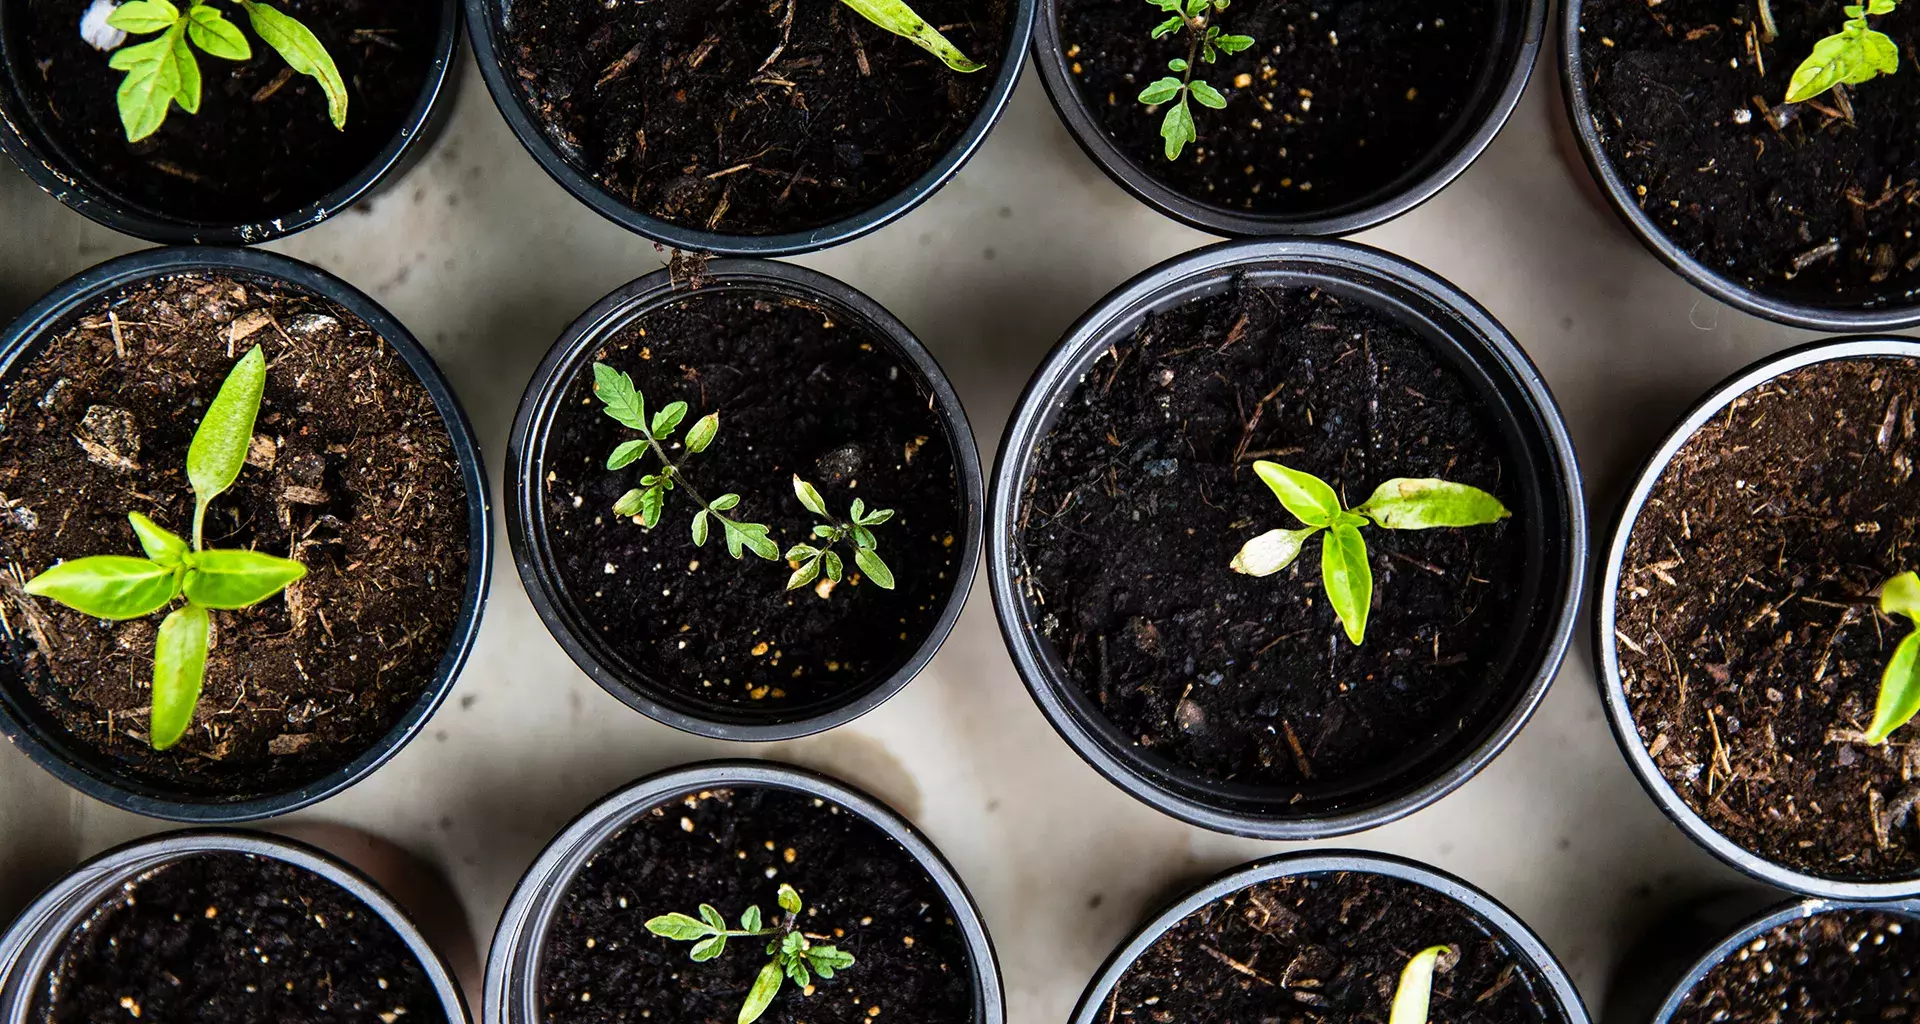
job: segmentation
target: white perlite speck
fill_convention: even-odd
[[[127,33],[108,24],[107,19],[117,10],[117,4],[110,0],[95,0],[83,14],[80,24],[80,34],[89,45],[100,51],[111,51],[122,45],[127,40]]]

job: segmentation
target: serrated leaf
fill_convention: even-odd
[[[348,107],[348,96],[345,84],[332,58],[315,34],[298,20],[256,0],[238,0],[248,15],[252,27],[262,40],[278,52],[294,71],[315,78],[326,95],[330,120],[337,129],[344,129]]]
[[[1885,34],[1868,28],[1865,20],[1855,19],[1847,23],[1841,31],[1817,41],[1808,56],[1792,75],[1786,97],[1788,103],[1798,103],[1813,99],[1840,84],[1860,84],[1881,74],[1897,72],[1899,64],[1899,50],[1897,44]]]
[[[784,977],[779,960],[770,962],[761,969],[737,1017],[737,1024],[752,1024],[765,1012],[778,992]]]
[[[708,518],[710,514],[707,510],[702,509],[697,512],[692,519],[691,528],[692,539],[696,547],[703,547],[708,538],[709,528]]]
[[[1183,97],[1181,101],[1167,107],[1161,128],[1166,158],[1171,161],[1177,159],[1187,143],[1198,140],[1190,109]]]
[[[161,36],[146,42],[117,49],[109,60],[109,67],[127,72],[116,91],[116,101],[128,142],[138,142],[152,135],[163,124],[171,105],[179,98],[185,74],[179,58],[186,22],[176,21]]]
[[[790,574],[786,587],[788,591],[799,589],[814,581],[819,575],[821,568],[821,560],[817,558],[810,558],[804,562]]]
[[[849,968],[856,962],[854,956],[830,945],[815,945],[808,950],[806,955],[816,973],[822,978],[831,979],[835,971]]]
[[[1225,97],[1207,82],[1196,79],[1190,84],[1189,88],[1195,101],[1206,107],[1214,109],[1221,109],[1225,107],[1226,101]]]
[[[193,537],[198,542],[207,505],[232,485],[242,470],[251,445],[254,425],[263,396],[267,372],[263,350],[256,345],[234,365],[207,409],[190,443],[186,463],[188,477],[197,499]]]
[[[1232,571],[1258,577],[1270,575],[1285,568],[1297,559],[1303,548],[1305,541],[1319,531],[1322,527],[1307,527],[1297,530],[1274,529],[1249,540],[1237,553],[1230,564]]]
[[[815,514],[824,517],[828,515],[825,503],[818,491],[814,486],[796,475],[792,475],[792,487],[797,498],[804,507]]]
[[[769,529],[765,524],[749,523],[741,523],[736,527],[745,548],[761,558],[772,561],[778,561],[779,549],[776,543],[768,537]]]
[[[680,913],[670,913],[652,918],[645,922],[645,927],[651,932],[666,938],[685,941],[701,938],[708,934],[707,926],[691,916]]]
[[[180,18],[180,10],[168,0],[130,0],[115,8],[106,20],[106,24],[132,34],[141,35],[165,30],[173,26]]]
[[[1262,460],[1254,463],[1255,472],[1277,497],[1285,509],[1308,526],[1331,526],[1343,510],[1337,495],[1329,485],[1317,477],[1274,462]]]
[[[854,555],[855,563],[872,582],[883,589],[892,590],[895,586],[895,580],[888,566],[871,548],[861,547],[855,550]]]
[[[188,13],[189,21],[187,32],[194,45],[210,55],[233,61],[249,60],[252,55],[250,43],[240,29],[225,17],[221,11],[207,3],[193,3]]]
[[[1407,530],[1484,525],[1509,517],[1511,512],[1492,494],[1475,487],[1432,478],[1395,478],[1382,483],[1363,504],[1351,512],[1368,517],[1386,529]]]
[[[664,439],[670,436],[684,418],[688,410],[688,404],[683,401],[674,401],[654,414],[651,424],[651,432],[656,438]]]
[[[190,549],[185,540],[161,527],[146,516],[138,512],[130,512],[128,518],[139,542],[149,559],[161,566],[171,568],[180,564],[182,558]]]
[[[176,744],[189,727],[203,686],[209,639],[210,616],[205,608],[189,603],[173,611],[163,620],[157,633],[153,666],[152,704],[150,714],[150,741],[155,750],[166,750]]]
[[[1440,956],[1448,951],[1447,946],[1433,946],[1420,951],[1410,959],[1401,972],[1393,998],[1390,1011],[1389,1024],[1428,1024],[1433,976]]]
[[[149,560],[124,556],[108,555],[79,558],[51,567],[28,581],[24,588],[28,594],[45,597],[90,616],[113,620],[124,620],[145,616],[165,607],[175,596],[175,569]]]
[[[791,884],[783,883],[778,888],[776,896],[777,902],[781,909],[790,914],[799,914],[803,906],[801,898],[796,889]]]
[[[196,553],[185,578],[183,590],[188,599],[207,608],[232,610],[248,607],[267,599],[307,575],[307,568],[300,562],[255,551],[241,550],[209,550]]]
[[[689,430],[685,443],[689,452],[698,453],[704,451],[716,437],[719,424],[719,413],[710,413],[697,420]]]
[[[622,469],[639,458],[646,452],[648,446],[646,439],[635,439],[620,443],[608,457],[606,468],[610,471]]]
[[[702,962],[714,959],[721,955],[724,951],[727,939],[726,935],[714,935],[695,944],[690,953],[690,958],[696,962]]]
[[[1322,541],[1322,572],[1324,589],[1351,642],[1359,646],[1363,641],[1372,595],[1372,579],[1365,543],[1356,527],[1342,523],[1332,527]]]
[[[955,72],[968,73],[982,70],[986,65],[970,60],[940,32],[926,21],[902,0],[841,0],[851,9],[882,29],[903,37],[935,56]]]
[[[633,384],[630,375],[597,361],[593,366],[595,396],[603,403],[605,414],[633,430],[646,432],[645,401]]]

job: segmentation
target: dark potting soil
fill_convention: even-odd
[[[440,1015],[441,1003],[417,957],[385,921],[345,889],[302,868],[269,858],[225,852],[196,854],[169,862],[126,883],[75,927],[51,963],[29,1019],[38,1024],[144,1020],[214,1024],[354,1024],[378,1020],[432,1020]]]
[[[8,37],[25,45],[8,72],[25,95],[30,112],[86,177],[132,204],[173,217],[233,224],[283,215],[318,200],[360,172],[403,128],[433,67],[441,6],[430,0],[274,0],[273,6],[311,28],[333,57],[349,90],[348,120],[344,130],[334,128],[319,84],[309,76],[288,74],[287,63],[254,32],[237,4],[213,4],[247,35],[254,56],[238,64],[195,51],[203,78],[201,111],[191,116],[175,106],[155,136],[129,144],[114,99],[123,74],[108,67],[109,54],[94,50],[78,33],[79,22],[91,0],[23,0],[9,4]],[[151,37],[130,37],[128,46]]]
[[[905,663],[931,630],[953,586],[961,540],[953,450],[926,381],[884,338],[836,312],[782,294],[713,285],[646,312],[616,333],[595,358],[631,375],[651,412],[679,399],[691,407],[679,435],[708,412],[720,415],[718,439],[696,456],[670,445],[696,491],[710,501],[727,492],[742,496],[733,518],[767,524],[782,554],[821,521],[797,502],[791,480],[796,474],[816,485],[833,514],[844,518],[854,497],[896,514],[874,530],[879,553],[894,573],[897,589],[885,591],[858,574],[847,543],[838,544],[848,577],[837,587],[784,590],[791,566],[749,555],[730,559],[716,523],[704,548],[694,546],[689,522],[700,505],[683,486],[670,493],[661,523],[651,531],[611,512],[619,497],[659,465],[651,456],[615,473],[605,469],[609,452],[636,434],[605,415],[593,392],[591,365],[570,383],[545,451],[545,520],[560,581],[590,630],[656,684],[701,703],[790,712],[832,704],[877,683]]]
[[[902,190],[944,156],[982,107],[1009,38],[1010,0],[915,0],[914,9],[985,70],[955,73],[925,51],[873,25],[837,0],[724,0],[711,4],[580,3],[575,0],[513,0],[502,4],[500,52],[506,76],[517,84],[529,111],[570,165],[640,212],[679,226],[742,235],[764,235],[819,227],[872,208]]]
[[[1364,529],[1374,580],[1374,601],[1363,646],[1352,646],[1322,595],[1318,536],[1290,568],[1261,579],[1228,568],[1241,544],[1267,530],[1298,525],[1252,472],[1255,459],[1272,459],[1322,477],[1352,506],[1390,477],[1438,477],[1490,490],[1523,517],[1504,484],[1511,475],[1502,443],[1467,384],[1413,331],[1361,303],[1316,290],[1240,286],[1153,316],[1089,370],[1035,456],[1018,522],[1026,588],[1040,605],[1042,631],[1059,650],[1069,676],[1127,736],[1173,762],[1212,777],[1315,794],[1366,781],[1453,736],[1487,703],[1498,701],[1496,668],[1518,618],[1524,551],[1513,518],[1485,527],[1415,531]]]
[[[1774,928],[1715,965],[1692,990],[1671,1019],[1673,1024],[1762,1024],[1781,1020],[1888,1021],[1909,1020],[1920,1006],[1920,924],[1912,918],[1869,911],[1828,911]]]
[[[1165,107],[1149,108],[1136,100],[1145,85],[1169,74],[1167,61],[1188,55],[1190,32],[1153,40],[1149,32],[1166,15],[1142,0],[1060,0],[1060,37],[1071,73],[1095,118],[1135,165],[1183,195],[1215,205],[1270,214],[1301,214],[1325,210],[1366,197],[1416,166],[1457,126],[1473,98],[1476,80],[1494,58],[1502,0],[1460,0],[1437,7],[1408,0],[1243,0],[1215,17],[1223,32],[1253,36],[1256,45],[1211,65],[1196,62],[1197,76],[1218,88],[1229,102],[1222,111],[1193,106],[1198,138],[1175,162],[1166,160],[1160,130]]]
[[[1770,6],[1780,34],[1773,43],[1762,43],[1753,0],[1671,0],[1652,7],[1644,0],[1586,0],[1581,11],[1582,46],[1595,122],[1609,160],[1637,202],[1664,234],[1707,267],[1761,293],[1824,305],[1855,306],[1913,300],[1920,292],[1920,72],[1914,55],[1920,44],[1920,5],[1906,4],[1893,14],[1871,19],[1874,28],[1894,37],[1902,53],[1902,71],[1848,89],[1851,121],[1832,93],[1792,107],[1783,103],[1789,80],[1816,40],[1839,30],[1845,19],[1842,2],[1775,3]]]
[[[1686,442],[1658,480],[1632,529],[1618,592],[1617,655],[1637,732],[1663,774],[1686,804],[1734,843],[1770,861],[1824,877],[1885,880],[1920,873],[1920,777],[1920,747],[1910,726],[1879,747],[1863,745],[1856,734],[1871,721],[1884,665],[1910,626],[1881,617],[1869,595],[1895,574],[1920,566],[1920,486],[1913,479],[1920,397],[1920,360],[1876,358],[1824,362],[1783,374],[1736,401]]]
[[[323,775],[376,744],[433,680],[450,639],[468,578],[466,496],[448,433],[428,393],[395,352],[361,320],[334,304],[277,283],[182,273],[133,285],[89,307],[10,372],[0,428],[0,549],[8,570],[0,579],[9,655],[0,669],[0,685],[26,692],[56,727],[139,779],[187,791],[240,798],[287,790]],[[215,640],[193,725],[175,748],[155,753],[147,741],[152,655],[159,615],[110,623],[26,594],[18,584],[59,561],[91,555],[141,553],[126,516],[134,510],[189,538],[194,500],[183,469],[192,434],[234,362],[253,344],[263,347],[270,367],[248,466],[206,514],[208,547],[253,548],[304,561],[310,574],[284,593],[246,610],[214,613]]]
[[[572,881],[547,934],[539,981],[546,1024],[608,1024],[646,1019],[663,1022],[733,1021],[767,956],[764,940],[733,939],[719,958],[700,964],[689,961],[690,943],[657,937],[644,929],[644,921],[667,912],[694,914],[701,903],[711,903],[735,926],[748,905],[757,905],[770,925],[782,917],[774,898],[780,884],[792,884],[804,901],[802,930],[816,943],[827,942],[857,958],[855,964],[804,990],[786,982],[763,1019],[768,1024],[886,1024],[962,1024],[974,1018],[969,954],[946,899],[911,855],[873,825],[829,802],[784,789],[753,787],[694,792],[651,809],[605,843]]]
[[[1290,1021],[1299,1024],[1384,1024],[1401,971],[1413,954],[1435,945],[1451,946],[1456,960],[1433,980],[1432,1019],[1453,1024],[1528,1024],[1560,1021],[1537,971],[1477,914],[1441,893],[1406,881],[1363,872],[1329,872],[1288,877],[1248,887],[1193,912],[1155,941],[1129,969],[1109,997],[1108,1019],[1136,1024],[1237,1024],[1241,1022]]]

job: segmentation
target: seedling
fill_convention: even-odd
[[[183,597],[187,603],[169,612],[160,625],[155,646],[149,740],[155,750],[166,750],[177,743],[189,726],[203,685],[209,648],[210,610],[235,610],[259,604],[305,576],[307,569],[301,562],[248,550],[208,550],[203,547],[203,523],[209,503],[233,485],[245,464],[265,383],[267,364],[257,346],[235,364],[200,423],[186,455],[186,474],[196,496],[191,545],[136,511],[127,516],[147,558],[113,555],[83,557],[56,565],[26,582],[25,590],[101,619],[126,620],[147,616]]]
[[[1250,48],[1255,41],[1251,36],[1226,34],[1210,22],[1212,16],[1227,9],[1231,0],[1148,0],[1169,15],[1150,32],[1153,39],[1160,39],[1183,30],[1188,34],[1187,56],[1170,60],[1166,68],[1175,73],[1152,82],[1138,95],[1138,101],[1150,107],[1167,104],[1161,129],[1167,160],[1176,160],[1187,143],[1198,141],[1189,99],[1213,110],[1226,107],[1226,97],[1206,80],[1194,78],[1196,59],[1207,64],[1216,63],[1219,53],[1234,54]]]
[[[800,588],[814,581],[823,571],[830,581],[837,583],[842,579],[844,568],[840,555],[833,550],[834,545],[850,538],[853,542],[855,563],[868,579],[883,589],[893,590],[895,581],[890,569],[876,552],[877,543],[871,528],[892,519],[892,509],[867,510],[863,499],[852,500],[847,520],[841,520],[831,514],[815,486],[794,475],[793,490],[803,506],[827,522],[813,527],[813,538],[824,542],[820,545],[802,543],[793,545],[785,554],[786,560],[796,566],[787,583],[787,590]]]
[[[1362,506],[1345,510],[1333,488],[1316,476],[1265,460],[1255,462],[1254,469],[1288,511],[1306,526],[1298,530],[1272,530],[1247,542],[1231,561],[1232,570],[1254,576],[1268,576],[1288,566],[1298,557],[1306,540],[1323,529],[1328,532],[1322,543],[1322,572],[1324,589],[1352,644],[1362,644],[1372,597],[1372,579],[1366,546],[1359,528],[1371,524],[1387,529],[1404,530],[1485,525],[1508,517],[1510,513],[1495,496],[1474,487],[1435,479],[1394,478],[1382,483]]]
[[[198,113],[201,99],[201,72],[192,48],[226,60],[245,61],[253,55],[246,36],[221,11],[204,0],[191,0],[184,12],[169,0],[130,0],[119,5],[107,19],[109,26],[137,35],[161,33],[152,40],[116,49],[108,66],[126,72],[117,92],[117,102],[128,142],[137,142],[157,132],[175,103],[188,114]],[[348,101],[345,84],[333,60],[316,35],[298,20],[256,0],[233,0],[244,10],[255,33],[279,54],[295,72],[314,77],[326,95],[330,120],[337,129],[345,129]]]
[[[1899,642],[1883,673],[1873,720],[1865,733],[1865,741],[1872,744],[1884,743],[1891,733],[1910,722],[1920,710],[1920,628],[1916,628]],[[1920,627],[1920,575],[1910,571],[1895,577],[1881,586],[1879,605],[1881,612],[1889,616],[1901,615]]]
[[[720,523],[729,555],[743,559],[745,550],[770,561],[778,558],[778,545],[768,537],[768,526],[730,518],[725,514],[739,505],[740,495],[727,492],[708,502],[688,480],[684,469],[669,454],[663,442],[669,441],[689,410],[686,402],[674,401],[648,417],[643,399],[629,375],[601,363],[594,363],[595,395],[603,402],[605,414],[643,436],[620,443],[607,459],[607,470],[618,471],[651,453],[659,463],[659,471],[640,476],[639,486],[624,493],[613,506],[615,514],[633,519],[649,531],[661,522],[668,493],[680,487],[700,506],[690,523],[695,546],[704,546],[709,535],[710,521]],[[714,441],[719,429],[719,413],[710,413],[693,423],[682,443],[687,453],[700,454]]]
[[[1388,1024],[1428,1024],[1433,977],[1441,957],[1450,952],[1450,947],[1443,945],[1426,948],[1415,954],[1403,968],[1392,1000]]]
[[[922,18],[903,0],[841,0],[848,7],[882,29],[905,38],[942,61],[950,69],[963,73],[977,72],[986,66],[969,59],[940,32]]]
[[[1901,49],[1891,37],[1869,27],[1867,17],[1893,13],[1899,0],[1869,0],[1865,5],[1849,5],[1843,9],[1847,18],[1840,31],[1816,42],[1810,54],[1791,77],[1786,99],[1790,103],[1801,103],[1815,98],[1839,86],[1863,83],[1883,74],[1893,74],[1899,70]],[[1762,10],[1769,24],[1772,18],[1763,1]]]
[[[817,944],[801,931],[798,921],[803,908],[801,898],[792,885],[782,884],[777,891],[777,902],[783,916],[770,926],[764,925],[759,906],[749,906],[739,919],[739,929],[729,929],[719,911],[709,904],[700,904],[698,918],[674,912],[647,920],[647,930],[669,939],[695,942],[690,954],[692,961],[704,962],[721,956],[729,938],[769,938],[765,952],[772,958],[759,972],[738,1015],[737,1024],[751,1024],[765,1012],[786,979],[805,989],[814,974],[827,981],[856,962],[853,956],[831,945]]]

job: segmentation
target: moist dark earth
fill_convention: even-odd
[[[109,54],[95,50],[79,36],[80,17],[92,0],[23,0],[10,4],[9,42],[24,39],[25,51],[10,69],[27,97],[30,113],[87,178],[137,207],[176,218],[223,224],[267,220],[315,202],[359,173],[402,129],[432,71],[442,6],[431,0],[275,0],[271,5],[312,29],[335,60],[349,91],[348,117],[344,131],[332,125],[323,91],[311,76],[289,74],[286,62],[253,31],[238,4],[213,4],[248,37],[253,57],[236,63],[195,51],[203,80],[200,112],[191,116],[175,106],[157,134],[128,144],[114,98],[123,74],[108,67]],[[127,46],[152,38],[138,35]]]
[[[1847,88],[1852,117],[1833,93],[1799,105],[1784,104],[1789,79],[1817,40],[1839,30],[1845,20],[1842,2],[1772,3],[1779,36],[1763,44],[1756,5],[1748,0],[1586,0],[1581,13],[1582,50],[1595,123],[1609,160],[1636,202],[1663,234],[1710,269],[1765,295],[1836,308],[1909,303],[1920,293],[1920,76],[1915,47],[1920,45],[1920,5],[1906,3],[1892,15],[1870,19],[1874,28],[1895,38],[1901,54],[1901,72]]]
[[[953,449],[926,382],[885,339],[848,316],[784,294],[713,285],[650,310],[617,332],[594,357],[632,376],[651,413],[678,399],[691,407],[677,438],[708,412],[720,415],[717,439],[701,454],[670,445],[694,491],[710,501],[727,492],[741,495],[734,519],[767,524],[782,554],[820,523],[793,495],[794,474],[816,485],[833,515],[845,517],[855,497],[896,514],[874,529],[878,552],[895,575],[896,589],[885,591],[857,572],[848,543],[838,545],[848,576],[838,586],[787,591],[788,562],[729,558],[716,523],[704,547],[694,546],[689,523],[700,506],[684,486],[669,493],[661,523],[651,531],[611,511],[619,497],[659,465],[651,455],[615,473],[605,469],[611,451],[639,435],[606,416],[594,394],[590,364],[569,385],[543,457],[546,528],[561,584],[588,629],[655,684],[705,706],[750,706],[754,714],[815,710],[876,685],[909,659],[927,637],[953,589],[962,542]]]
[[[1012,5],[1008,0],[917,0],[912,7],[985,70],[964,74],[952,71],[930,54],[872,24],[837,0],[723,0],[710,4],[584,3],[577,0],[512,0],[502,4],[499,48],[504,69],[533,118],[571,166],[635,209],[675,225],[735,235],[762,235],[820,227],[882,204],[932,167],[958,141],[984,104],[1008,39]]]
[[[1456,1024],[1541,1024],[1562,1021],[1543,978],[1475,912],[1424,886],[1366,872],[1328,872],[1294,876],[1251,886],[1194,911],[1153,943],[1124,975],[1109,998],[1106,1019],[1134,1024],[1255,1024],[1285,1021],[1294,1024],[1385,1024],[1400,973],[1412,955],[1432,946],[1450,946],[1433,981],[1431,1019]]]
[[[0,589],[8,656],[0,666],[0,685],[44,716],[42,728],[67,733],[121,773],[191,794],[237,799],[284,791],[320,777],[376,744],[434,680],[463,600],[468,576],[466,494],[447,429],[424,387],[391,348],[360,319],[335,304],[265,281],[181,273],[137,284],[90,305],[10,372],[0,422],[0,551],[7,567]],[[101,554],[140,554],[126,515],[135,510],[190,539],[194,498],[183,469],[192,434],[233,364],[254,344],[263,347],[269,371],[248,466],[208,511],[204,538],[210,548],[252,548],[304,561],[310,574],[283,593],[249,609],[214,613],[214,644],[193,725],[175,748],[155,753],[147,741],[152,655],[159,616],[109,623],[25,593],[19,584],[61,560]]]
[[[719,958],[699,964],[687,959],[691,944],[647,933],[644,921],[666,913],[696,914],[699,904],[712,903],[734,928],[747,906],[758,906],[769,925],[782,916],[774,898],[781,883],[793,885],[803,899],[802,930],[815,943],[827,942],[855,957],[855,964],[803,990],[786,981],[762,1020],[770,1024],[869,1024],[908,1020],[920,1024],[963,1024],[974,1019],[971,967],[965,943],[944,897],[908,852],[874,826],[834,804],[801,793],[764,786],[692,792],[649,810],[604,844],[572,881],[551,925],[541,957],[539,985],[546,1024],[612,1024],[648,1019],[666,1022],[732,1022],[767,957],[764,940],[733,939]]]
[[[390,926],[362,902],[332,882],[287,863],[244,853],[200,853],[172,861],[124,885],[72,931],[52,962],[29,1019],[37,1024],[147,1020],[207,1024],[358,1024],[399,1019],[430,1021],[442,1015],[441,1004],[419,960]]]
[[[1863,910],[1841,910],[1822,913],[1774,928],[1714,966],[1692,990],[1672,1018],[1673,1024],[1765,1024],[1783,1019],[1780,1008],[1792,1008],[1788,1020],[1856,1021],[1860,1022],[1910,1020],[1920,1005],[1920,923],[1910,917]]]
[[[1502,442],[1464,382],[1412,331],[1361,303],[1316,290],[1241,285],[1154,316],[1090,368],[1034,456],[1017,523],[1025,589],[1070,678],[1139,746],[1208,777],[1316,794],[1386,769],[1447,739],[1500,699],[1502,650],[1519,628],[1523,538],[1513,519],[1482,527],[1417,531],[1365,529],[1375,593],[1364,646],[1351,645],[1321,591],[1317,535],[1291,567],[1262,579],[1228,569],[1241,544],[1267,530],[1298,525],[1252,472],[1255,459],[1271,459],[1326,479],[1351,508],[1393,477],[1438,477],[1487,489],[1524,516],[1506,485],[1512,476]]]
[[[1913,481],[1920,360],[1878,358],[1829,361],[1783,374],[1736,401],[1687,440],[1655,485],[1631,535],[1619,583],[1616,646],[1626,693],[1640,739],[1682,800],[1734,843],[1770,861],[1826,878],[1883,880],[1912,877],[1920,867],[1913,803],[1920,799],[1920,748],[1910,725],[1878,748],[1859,742],[1858,732],[1870,723],[1884,665],[1911,625],[1880,616],[1872,596],[1889,577],[1920,566],[1920,486]]]
[[[1501,16],[1499,0],[1460,0],[1435,6],[1407,0],[1242,0],[1213,18],[1224,32],[1253,36],[1256,45],[1211,65],[1197,63],[1198,75],[1228,98],[1221,111],[1193,106],[1198,138],[1175,162],[1166,160],[1160,130],[1165,107],[1148,108],[1135,98],[1147,84],[1169,74],[1167,61],[1188,56],[1190,32],[1153,40],[1149,33],[1166,15],[1143,0],[1061,0],[1059,30],[1069,70],[1099,125],[1136,166],[1178,192],[1208,204],[1265,214],[1314,214],[1369,197],[1421,163],[1458,126],[1472,101],[1475,83],[1493,61]]]

